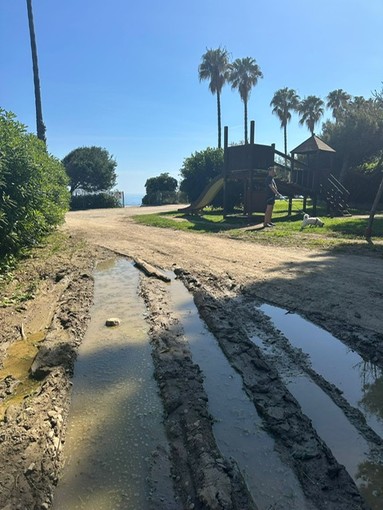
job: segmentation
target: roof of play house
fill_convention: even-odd
[[[336,151],[317,136],[313,135],[297,147],[290,152],[293,154],[304,154],[312,152],[316,152],[320,151],[327,152],[331,152],[335,153]]]

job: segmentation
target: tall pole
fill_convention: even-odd
[[[41,140],[46,144],[46,137],[45,135],[46,129],[45,125],[43,121],[42,112],[40,85],[38,66],[38,62],[36,40],[34,28],[33,14],[32,9],[32,0],[27,0],[28,19],[29,25],[30,38],[32,57],[33,70],[34,84],[35,100],[36,114],[36,121],[37,137]]]

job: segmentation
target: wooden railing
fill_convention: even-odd
[[[328,206],[329,210],[335,214],[348,214],[348,208],[349,192],[340,182],[334,175],[330,174],[328,178],[325,182],[320,185],[320,193],[322,197],[326,202]]]

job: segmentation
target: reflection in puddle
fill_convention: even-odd
[[[306,502],[299,483],[294,474],[280,459],[274,448],[274,441],[262,428],[262,422],[253,404],[249,399],[243,389],[241,377],[230,365],[214,337],[206,328],[200,317],[190,294],[179,280],[173,280],[170,287],[174,307],[178,314],[191,350],[194,361],[200,366],[204,376],[204,387],[208,397],[209,411],[215,421],[213,428],[218,447],[224,456],[235,460],[244,478],[253,499],[260,509],[275,508],[281,510],[289,510],[293,508],[307,510],[312,507]]]
[[[285,352],[274,343],[270,345],[255,336],[251,339],[256,343],[275,366],[284,382],[301,406],[304,413],[311,419],[316,430],[332,451],[339,463],[343,464],[372,508],[378,510],[383,507],[383,463],[371,457],[367,443],[350,423],[344,414],[324,392],[300,369],[295,366],[293,370]],[[361,397],[366,390],[365,383],[367,376],[371,393],[381,382],[381,373],[373,383],[374,370],[362,375],[354,364],[360,362],[360,358],[327,332],[294,314],[286,314],[284,310],[268,305],[263,305],[259,308],[272,319],[276,327],[283,332],[293,346],[301,348],[305,353],[309,354],[313,369],[328,380],[342,389],[346,398],[354,404],[359,404],[366,396]],[[370,419],[376,426],[381,427],[379,415],[381,409]],[[370,403],[369,409],[372,413],[373,407]],[[379,402],[381,395],[374,402]]]
[[[283,309],[264,304],[259,309],[270,317],[275,325],[288,339],[293,346],[301,349],[310,356],[310,361],[313,369],[342,391],[344,396],[351,405],[360,409],[364,415],[369,426],[383,438],[383,375],[381,369],[371,363],[364,362],[362,358],[329,333],[296,314],[287,313]]]
[[[128,261],[122,259],[99,265],[95,275],[94,305],[91,311],[91,320],[83,342],[80,348],[73,381],[73,393],[66,441],[64,451],[66,462],[63,474],[55,494],[54,508],[58,510],[84,509],[89,510],[98,509],[102,510],[135,508],[145,510],[150,508],[150,489],[147,483],[155,458],[160,450],[166,452],[167,446],[162,424],[162,407],[154,380],[151,353],[144,316],[146,310],[143,301],[137,296],[138,272]],[[162,485],[171,485],[169,463],[161,458],[164,479]],[[119,317],[122,325],[114,328],[105,328],[105,320],[110,317]]]

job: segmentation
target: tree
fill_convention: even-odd
[[[291,119],[291,111],[297,111],[299,103],[299,97],[295,90],[286,87],[276,91],[270,103],[273,108],[272,111],[273,114],[277,115],[281,123],[281,127],[284,131],[284,151],[287,155],[287,125]]]
[[[379,203],[383,194],[383,173],[382,175],[382,179],[379,186],[373,203],[370,212],[365,233],[366,241],[371,242],[373,222]],[[382,169],[383,161],[383,154],[382,154],[376,167],[380,170]]]
[[[369,161],[378,160],[381,148],[383,147],[383,103],[375,99],[367,99],[358,97],[350,101],[339,122],[335,122],[327,121],[322,128],[322,137],[328,143],[337,151],[336,156],[340,166],[339,175],[340,182],[344,182],[349,168],[354,168]]]
[[[70,181],[70,191],[72,195],[76,189],[81,189],[89,192],[110,190],[116,183],[116,176],[115,169],[117,165],[116,161],[109,154],[107,150],[96,146],[90,147],[81,147],[76,149],[71,152],[62,160]]]
[[[212,181],[216,177],[223,172],[223,149],[211,148],[209,147],[205,150],[193,153],[190,157],[185,159],[180,172],[183,179],[180,184],[180,191],[186,193],[190,201],[196,200],[208,183]]]
[[[45,143],[46,143],[46,127],[43,121],[42,111],[41,96],[38,62],[37,51],[36,39],[35,35],[34,26],[32,6],[32,0],[27,0],[27,5],[29,28],[32,57],[34,84],[34,86],[36,117],[37,137]]]
[[[177,201],[176,192],[178,184],[177,180],[169,175],[169,173],[161,173],[159,176],[150,178],[145,182],[146,194],[141,202],[145,205],[160,205],[164,204],[173,203]]]
[[[326,106],[332,110],[332,114],[336,122],[338,122],[344,114],[351,99],[350,95],[341,89],[336,89],[328,94]]]
[[[324,102],[320,98],[311,95],[304,99],[299,103],[297,111],[302,118],[298,122],[302,125],[306,124],[307,127],[311,133],[311,135],[314,135],[314,130],[315,126],[323,115],[324,113]]]
[[[198,69],[200,81],[205,80],[210,80],[209,87],[213,95],[217,94],[217,106],[218,128],[218,148],[221,148],[221,108],[220,97],[223,86],[227,80],[229,71],[229,55],[226,49],[220,47],[217,49],[207,49],[206,53],[202,56],[202,60]]]
[[[248,113],[247,108],[251,90],[257,83],[259,78],[263,78],[263,75],[259,67],[254,58],[246,57],[245,58],[237,59],[231,64],[230,71],[228,79],[233,89],[238,89],[241,99],[244,104],[244,130],[245,144],[248,144]]]

